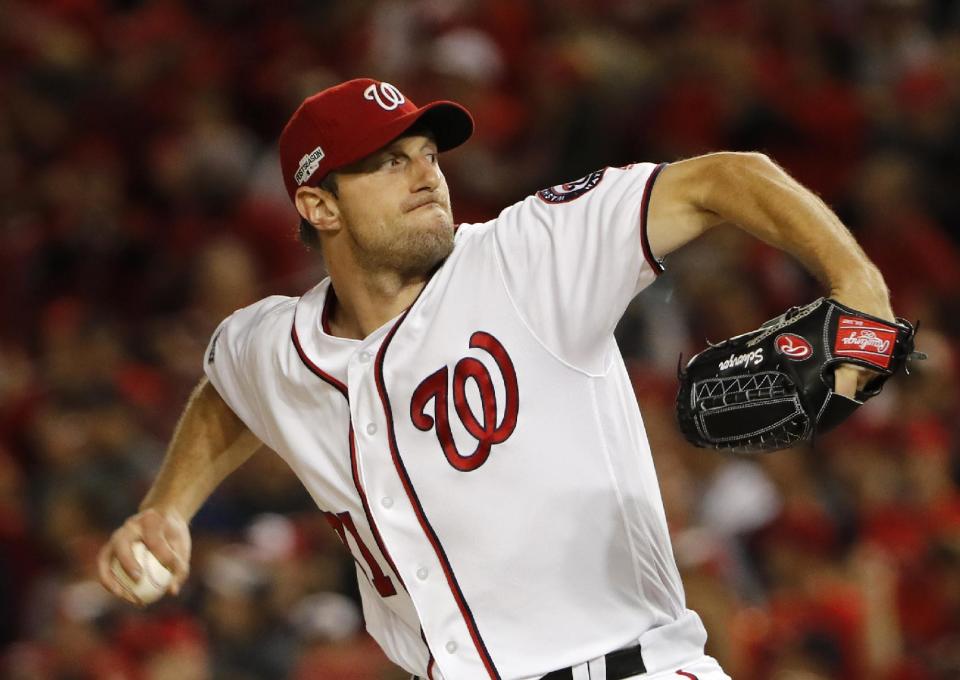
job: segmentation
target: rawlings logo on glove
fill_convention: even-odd
[[[834,352],[838,355],[854,356],[880,368],[887,368],[897,336],[897,328],[888,324],[875,322],[861,318],[844,315],[840,317]]]
[[[894,324],[849,308],[832,299],[822,298],[808,305],[794,308],[763,324],[760,328],[711,346],[691,359],[679,373],[680,387],[677,398],[677,416],[681,431],[694,445],[740,452],[761,452],[788,448],[833,428],[852,414],[863,402],[879,393],[884,383],[910,360],[926,356],[913,351],[915,327],[900,317]],[[852,400],[834,391],[833,369],[842,362],[870,369],[875,375]]]
[[[777,336],[775,343],[776,350],[788,358],[795,361],[802,361],[813,355],[813,349],[810,343],[805,339],[797,335],[790,333],[785,333]]]

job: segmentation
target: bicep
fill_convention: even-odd
[[[217,477],[221,479],[235,469],[263,446],[262,442],[253,433],[221,396],[211,382],[204,378],[197,387],[192,407],[187,410],[195,413],[199,437],[205,439],[210,451],[211,459]]]
[[[228,446],[250,433],[249,428],[223,398],[213,384],[207,377],[203,377],[197,387],[191,404],[188,408],[188,412],[192,411],[197,414],[198,421],[202,422],[208,436]]]
[[[710,203],[706,198],[716,191],[725,164],[729,164],[732,155],[738,157],[749,155],[724,152],[701,156],[672,163],[664,168],[653,186],[648,209],[646,226],[648,243],[654,255],[661,258],[674,251],[725,220],[716,213],[705,206]]]
[[[260,442],[220,396],[210,381],[203,377],[190,397],[175,430],[162,467],[156,480],[141,505],[142,508],[163,506],[175,508],[184,518],[192,517],[222,480],[261,447]]]

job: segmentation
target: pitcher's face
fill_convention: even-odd
[[[418,275],[427,273],[446,258],[453,249],[454,235],[453,220],[447,183],[439,167],[437,146],[431,137],[422,133],[401,137],[358,163],[337,172],[338,200],[342,225],[358,264],[369,271],[393,270],[405,275]]]

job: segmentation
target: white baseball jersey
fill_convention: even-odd
[[[644,223],[650,191],[660,166],[641,164],[598,171],[578,181],[546,189],[508,208],[491,222],[458,226],[453,251],[409,309],[360,341],[330,335],[324,319],[334,291],[328,278],[300,298],[269,297],[228,317],[218,328],[207,351],[204,369],[219,393],[249,428],[288,462],[355,557],[367,629],[394,662],[410,672],[434,680],[534,678],[639,642],[649,672],[702,655],[706,635],[699,618],[685,607],[651,455],[635,396],[612,332],[627,305],[661,270],[647,246]]]

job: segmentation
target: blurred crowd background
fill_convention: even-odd
[[[0,0],[0,677],[16,680],[393,679],[406,677],[390,665],[362,630],[353,562],[289,471],[269,451],[260,453],[220,489],[194,521],[193,575],[182,595],[140,611],[111,599],[95,581],[95,552],[144,496],[185,399],[201,374],[201,352],[217,323],[232,311],[270,293],[300,295],[324,275],[321,263],[296,242],[297,219],[281,184],[275,143],[281,126],[304,96],[344,79],[368,74],[394,83],[416,102],[453,97],[473,109],[478,127],[472,142],[442,158],[459,222],[483,221],[529,193],[607,165],[671,160],[720,149],[764,151],[833,206],[886,275],[898,314],[921,323],[918,347],[931,355],[814,448],[750,459],[726,458],[690,448],[677,436],[672,409],[677,358],[824,293],[791,259],[726,227],[667,259],[667,274],[635,301],[618,331],[649,430],[689,605],[701,613],[710,632],[709,650],[737,680],[862,678],[898,680],[960,679],[960,366],[960,3],[955,0],[183,0]]]

